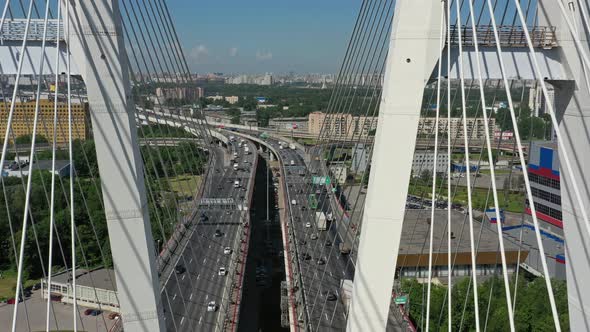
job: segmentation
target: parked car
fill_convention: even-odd
[[[91,315],[91,314],[93,311],[93,309],[87,309],[84,311],[84,315],[87,316]]]
[[[111,320],[115,320],[120,319],[120,314],[116,312],[111,312],[108,316],[109,319]]]
[[[226,255],[230,255],[232,253],[232,249],[229,247],[225,247],[224,250],[224,254]]]

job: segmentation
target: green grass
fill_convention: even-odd
[[[16,285],[17,275],[16,271],[9,270],[0,272],[2,276],[0,279],[0,301],[6,300],[14,297],[16,289]],[[33,285],[40,281],[36,280],[25,280],[24,285],[25,289],[26,288]]]
[[[172,177],[168,180],[170,180],[170,190],[174,192],[179,196],[184,197],[190,196],[194,196],[201,182],[201,176],[193,175],[183,175],[176,177]]]
[[[498,197],[501,208],[509,212],[520,213],[524,211],[524,193],[509,193],[505,200],[504,191],[500,190],[498,192]],[[482,211],[493,205],[493,199],[491,191],[487,206],[485,205],[488,192],[488,189],[480,188],[474,188],[472,191],[472,203],[474,209]],[[467,196],[467,187],[463,186],[457,186],[453,185],[452,188],[453,193],[456,193],[452,202],[466,206],[468,201]],[[409,193],[420,197],[423,193],[425,197],[431,198],[431,194],[432,190],[431,186],[425,185],[418,185],[410,184]],[[443,183],[441,192],[439,193],[446,197],[446,183]],[[438,187],[441,184],[437,184]]]

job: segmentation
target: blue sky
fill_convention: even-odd
[[[360,0],[220,0],[211,1],[173,0],[167,2],[175,22],[178,34],[185,49],[187,58],[192,70],[202,73],[217,71],[229,73],[299,72],[319,72],[332,73],[337,71],[344,54],[361,2]]]

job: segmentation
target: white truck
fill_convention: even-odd
[[[233,168],[236,172],[239,168],[239,164],[238,163],[234,163]]]
[[[248,146],[245,146],[244,149],[245,154],[249,155],[251,154],[250,150]]]
[[[294,144],[292,142],[290,145],[289,143],[289,147],[291,150],[295,150],[296,148]]]
[[[317,228],[319,231],[325,231],[327,228],[327,223],[326,214],[325,216],[324,212],[316,212],[316,216]]]
[[[240,186],[240,182],[239,180],[235,180],[234,183],[234,188],[239,188]]]
[[[349,279],[341,279],[340,284],[340,299],[341,299],[344,306],[344,309],[346,313],[348,313],[352,294],[353,286],[353,281]]]

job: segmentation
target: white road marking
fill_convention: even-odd
[[[189,301],[190,300],[192,300],[193,294],[192,292],[190,295]]]
[[[326,321],[329,320],[326,312],[324,314]]]
[[[205,300],[209,299],[208,298],[208,294],[206,294],[206,296]]]
[[[173,297],[173,299],[174,301],[177,295],[176,292]]]
[[[220,259],[218,257],[217,261],[218,263]]]
[[[181,326],[183,324],[185,317],[182,317],[180,324]]]
[[[186,276],[187,275],[183,275],[181,280],[184,280]]]
[[[197,279],[197,281],[200,277],[200,274],[198,274]]]
[[[192,263],[193,259],[192,257],[189,262],[190,263]]]
[[[203,260],[203,265],[205,263],[207,259],[205,257]]]
[[[201,324],[202,320],[202,316],[200,316],[199,321],[199,326]]]

